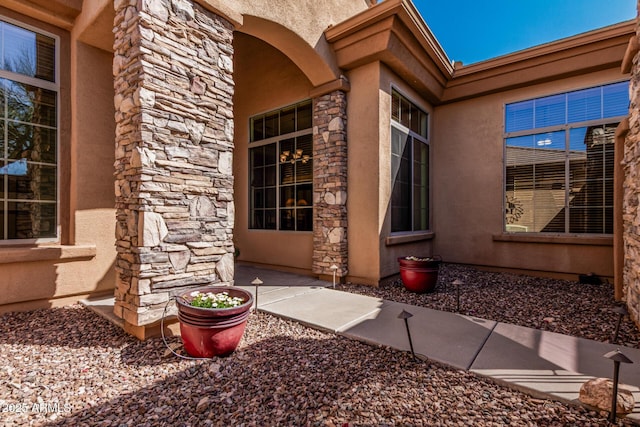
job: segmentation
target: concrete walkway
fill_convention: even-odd
[[[263,283],[258,290],[258,307],[260,311],[296,321],[306,325],[376,345],[388,346],[401,351],[411,351],[404,321],[397,316],[404,310],[414,315],[408,319],[414,351],[419,357],[433,360],[460,369],[472,371],[538,396],[577,403],[581,385],[589,379],[597,377],[613,378],[613,362],[603,357],[609,351],[619,349],[635,363],[620,367],[620,382],[633,391],[636,405],[630,417],[640,422],[640,350],[477,318],[333,290],[331,283],[304,276],[241,265],[236,272],[235,284],[255,293],[255,286],[247,285],[258,276]]]

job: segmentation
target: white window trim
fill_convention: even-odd
[[[56,196],[55,204],[56,206],[56,236],[49,238],[25,239],[4,239],[4,236],[0,236],[0,246],[5,246],[25,244],[58,243],[61,241],[61,223],[60,200],[61,189],[60,186],[61,179],[60,160],[60,107],[61,103],[60,84],[60,50],[61,40],[59,36],[23,22],[0,14],[0,20],[25,29],[54,39],[55,43],[55,67],[54,82],[52,82],[0,69],[0,78],[6,79],[43,88],[51,91],[55,91],[56,95]],[[5,221],[4,228],[7,229],[8,223],[8,218],[5,214],[4,221]],[[5,199],[3,209],[5,212],[8,205],[7,199]],[[8,194],[8,189],[4,183],[4,194]]]

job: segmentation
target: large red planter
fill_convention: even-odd
[[[400,274],[402,282],[406,289],[412,292],[423,293],[432,292],[435,288],[437,283],[439,268],[442,261],[440,257],[408,257],[399,257],[398,261],[400,269]]]
[[[246,324],[253,302],[253,297],[251,293],[240,288],[227,286],[209,286],[190,290],[181,294],[176,298],[180,325],[181,336],[185,350],[188,354],[194,357],[207,358],[227,356],[235,350],[243,336]],[[190,305],[191,298],[190,294],[195,291],[219,293],[227,291],[230,297],[240,297],[245,301],[241,306],[230,308],[209,308],[195,307]]]

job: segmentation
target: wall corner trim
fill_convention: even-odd
[[[627,74],[631,72],[632,67],[634,58],[640,49],[640,44],[638,40],[638,36],[634,34],[630,39],[625,52],[622,62],[621,67],[621,71],[623,74]]]
[[[310,90],[309,94],[310,98],[314,98],[331,93],[332,92],[337,91],[350,92],[350,84],[347,78],[343,76],[332,81],[325,83],[314,88]]]
[[[12,247],[0,247],[0,264],[45,261],[65,261],[84,260],[94,258],[97,252],[95,245],[49,245],[47,246],[34,246]]]

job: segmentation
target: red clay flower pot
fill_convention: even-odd
[[[400,268],[400,274],[402,282],[406,289],[412,292],[423,293],[432,292],[436,286],[438,278],[439,266],[442,261],[440,257],[409,257],[415,259],[407,259],[408,257],[399,257],[398,261]]]
[[[193,357],[207,358],[228,356],[236,349],[243,335],[248,317],[253,303],[253,297],[251,293],[238,287],[222,286],[209,286],[190,290],[177,296],[178,317],[180,324],[181,337],[186,352]],[[190,302],[192,298],[190,294],[195,291],[219,293],[227,291],[230,297],[241,297],[245,302],[238,307],[228,308],[206,308],[191,306]]]

